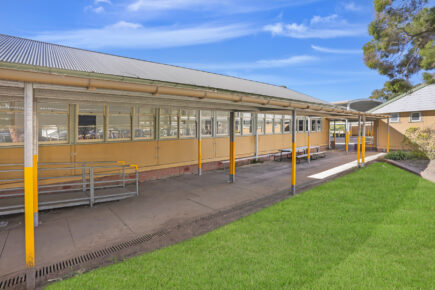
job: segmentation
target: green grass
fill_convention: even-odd
[[[167,289],[206,288],[225,289],[242,288],[254,289],[267,288],[340,288],[344,289],[359,288],[435,288],[435,184],[388,164],[378,163],[313,189],[214,231],[188,241],[87,273],[50,285],[54,289],[102,289],[163,288]]]

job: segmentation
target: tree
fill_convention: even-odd
[[[383,88],[372,93],[372,98],[383,98],[388,99],[405,92],[412,88],[412,84],[409,82],[410,77],[423,70],[430,71],[435,69],[435,7],[428,7],[428,0],[374,0],[374,5],[376,13],[376,19],[369,24],[369,34],[373,37],[372,40],[365,44],[363,48],[364,54],[364,60],[367,66],[372,69],[377,69],[380,74],[387,76],[390,80],[385,83]],[[432,81],[433,75],[426,73],[423,78],[428,82]]]

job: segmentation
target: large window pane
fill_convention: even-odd
[[[265,115],[263,114],[258,114],[257,117],[257,134],[259,135],[263,135],[265,132]]]
[[[196,137],[196,123],[197,123],[196,119],[197,111],[193,110],[189,110],[181,109],[180,114],[180,137]]]
[[[266,114],[265,131],[266,134],[272,134],[273,132],[273,119],[274,115],[272,114]]]
[[[240,112],[236,112],[235,115],[235,135],[241,135],[241,114]]]
[[[104,105],[79,104],[78,125],[78,141],[91,140],[104,140]]]
[[[297,120],[297,131],[300,132],[304,132],[304,129],[305,121],[304,117],[298,117]]]
[[[242,131],[243,135],[251,135],[253,132],[253,125],[252,114],[250,113],[243,113],[243,118]]]
[[[38,138],[39,142],[68,142],[68,104],[38,103],[38,123],[39,127]]]
[[[291,116],[289,115],[284,115],[284,122],[283,120],[284,128],[284,133],[291,133]]]
[[[131,106],[111,105],[109,106],[108,127],[108,139],[111,140],[127,139],[131,139]]]
[[[229,134],[229,112],[217,112],[216,115],[216,127],[217,125],[216,131],[216,135],[221,136],[228,136]]]
[[[155,109],[150,107],[142,106],[140,106],[137,113],[135,117],[135,138],[140,139],[154,139],[155,121]]]
[[[207,137],[211,137],[212,135],[212,125],[213,121],[212,116],[212,111],[201,111],[201,136]]]
[[[24,109],[23,102],[11,101],[6,102],[0,102],[0,143],[6,143],[11,144],[24,142]]]
[[[160,110],[160,137],[163,138],[174,138],[178,137],[178,110],[174,109],[169,109],[163,108],[161,109]]]
[[[281,134],[282,132],[282,115],[275,115],[274,118],[274,133],[277,134]]]

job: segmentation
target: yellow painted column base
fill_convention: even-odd
[[[34,209],[33,198],[33,167],[24,167],[24,188],[25,194],[24,199],[25,221],[25,241],[26,263],[26,267],[30,268],[34,267],[35,263],[35,256],[34,233],[34,214],[33,207]]]

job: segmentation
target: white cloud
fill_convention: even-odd
[[[323,47],[312,45],[311,44],[312,49],[316,50],[316,51],[328,53],[339,54],[361,54],[362,52],[362,50],[342,49],[336,49]]]
[[[92,49],[109,48],[138,48],[147,49],[173,47],[185,46],[212,43],[252,34],[255,31],[247,25],[243,24],[211,25],[212,24],[197,25],[190,27],[145,27],[138,23],[133,23],[122,21],[102,28],[95,28],[61,31],[56,31],[42,32],[30,38],[50,42],[76,47]]]
[[[363,7],[355,4],[354,2],[347,2],[349,3],[344,3],[343,5],[345,10],[354,12],[358,12],[363,10]]]
[[[251,70],[260,69],[279,68],[284,67],[295,66],[313,62],[319,59],[315,57],[308,55],[299,55],[280,59],[260,60],[249,62],[223,63],[210,63],[206,64],[194,63],[183,63],[177,64],[181,66],[204,70],[215,70],[219,71],[238,70]]]
[[[337,18],[338,20],[338,15],[336,14],[332,14],[334,15],[324,16],[326,17],[318,16],[313,16],[311,20],[310,19],[310,24],[328,23],[331,23],[336,22]]]
[[[94,3],[97,4],[104,3],[112,5],[110,4],[112,4],[110,0],[94,0]]]
[[[271,0],[267,1],[261,0],[135,0],[127,6],[127,10],[135,12],[142,10],[146,11],[155,10],[180,10],[182,9],[197,10],[232,13],[244,13],[258,11],[270,10],[285,7],[305,5],[321,1],[323,0]]]
[[[273,35],[283,36],[287,37],[303,39],[308,38],[318,38],[322,39],[342,37],[347,37],[358,36],[366,34],[366,25],[355,25],[347,23],[344,19],[341,19],[335,14],[325,17],[315,16],[311,19],[309,25],[304,24],[292,23],[287,24],[280,22],[264,26],[262,30],[269,32]]]
[[[104,8],[101,6],[95,8],[92,10],[96,13],[100,13],[104,12]]]

